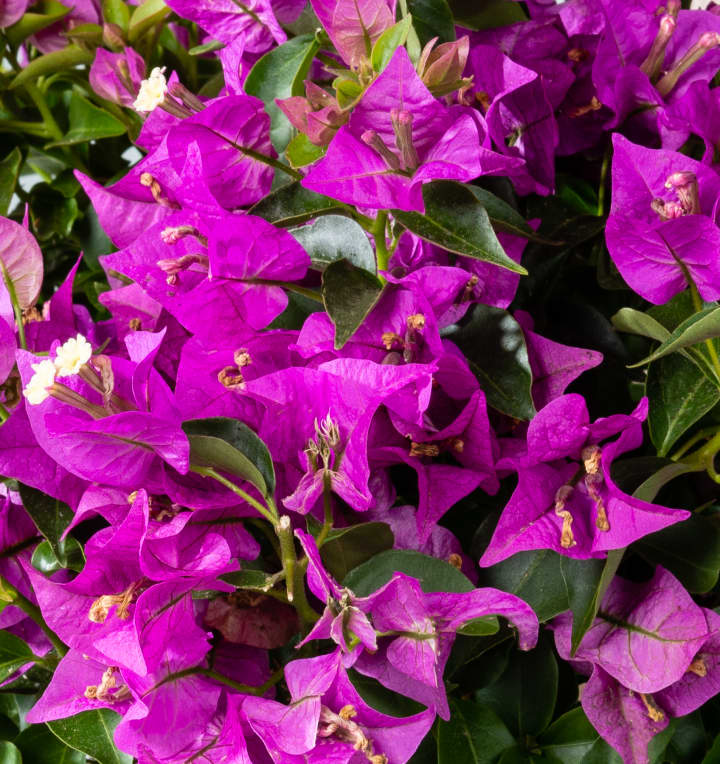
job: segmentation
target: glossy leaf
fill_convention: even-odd
[[[237,420],[221,417],[185,421],[182,426],[190,441],[190,459],[192,465],[209,467],[230,473],[250,482],[267,498],[273,496],[275,489],[275,474],[271,456],[265,444],[248,426]]]
[[[290,141],[286,149],[286,156],[292,167],[297,168],[304,167],[313,163],[324,155],[325,149],[312,143],[305,133],[298,133]]]
[[[384,31],[376,41],[371,51],[370,60],[372,67],[375,72],[380,73],[385,69],[396,49],[405,44],[412,25],[412,17],[408,15]]]
[[[322,215],[330,214],[344,208],[341,203],[329,198],[304,188],[298,180],[285,185],[272,192],[260,201],[249,210],[250,214],[259,216],[280,227],[289,227],[299,225]]]
[[[16,23],[4,30],[4,32],[10,44],[15,47],[22,43],[25,39],[55,23],[60,20],[69,13],[70,8],[65,7],[58,2],[47,3],[43,13],[26,12]]]
[[[22,754],[24,761],[34,764],[85,764],[86,758],[84,753],[67,746],[60,740],[44,725],[32,725],[26,729],[13,741]]]
[[[102,17],[104,22],[115,24],[120,27],[123,32],[127,32],[130,19],[130,10],[124,0],[103,0],[102,5]]]
[[[354,266],[375,274],[375,255],[367,236],[359,224],[349,218],[338,215],[328,215],[318,219],[314,223],[289,231],[311,257],[313,267],[319,270],[324,270],[332,263],[344,259]]]
[[[63,559],[65,549],[61,536],[72,520],[74,514],[68,505],[36,489],[19,483],[19,491],[25,508],[40,532],[48,542],[58,560]]]
[[[61,50],[50,52],[32,60],[9,84],[10,89],[16,88],[41,76],[71,69],[83,64],[88,65],[92,63],[94,54],[85,50],[77,45],[71,44]]]
[[[720,400],[720,388],[710,380],[695,364],[679,355],[672,355],[660,359],[650,364],[648,371],[645,390],[650,403],[648,423],[651,438],[660,456],[666,456],[678,439],[697,421],[715,406]]]
[[[492,764],[500,754],[514,743],[514,738],[492,708],[464,700],[454,699],[450,702],[451,716],[448,722],[440,721],[438,725],[438,764]]]
[[[24,641],[19,637],[3,629],[0,633],[0,682],[3,682],[20,667],[33,661],[34,656],[32,651]]]
[[[0,764],[22,764],[22,757],[18,748],[12,743],[8,741],[0,741]]]
[[[258,60],[249,73],[244,84],[245,92],[262,100],[271,119],[270,135],[274,147],[280,154],[284,151],[294,133],[289,121],[276,104],[275,100],[303,94],[303,81],[306,77],[319,46],[314,34],[304,34],[296,37],[271,50]]]
[[[68,718],[47,722],[47,727],[65,744],[90,756],[100,764],[128,764],[132,763],[132,757],[116,748],[113,741],[114,730],[121,719],[120,715],[107,709],[98,709],[84,712]]]
[[[413,18],[413,25],[423,46],[432,38],[439,37],[438,43],[455,41],[455,26],[452,12],[446,0],[408,0],[408,9]]]
[[[125,124],[73,91],[70,95],[69,116],[69,129],[63,139],[51,145],[69,145],[121,135],[126,132]]]
[[[526,270],[507,255],[498,240],[485,209],[468,188],[454,181],[436,181],[423,186],[423,197],[425,204],[425,214],[396,210],[392,213],[400,223],[418,236],[452,252],[494,264],[520,274],[527,274]]]
[[[132,44],[153,26],[159,23],[170,13],[170,9],[166,6],[163,0],[146,0],[135,8],[131,15],[128,27],[128,40]]]
[[[19,175],[20,168],[22,161],[22,154],[19,148],[15,147],[0,163],[0,215],[5,216],[8,214]]]
[[[468,360],[487,398],[488,404],[499,411],[515,418],[529,420],[534,416],[535,410],[531,395],[532,377],[523,330],[509,313],[501,309],[483,305],[476,305],[471,314],[470,320],[460,328],[447,332],[446,336],[459,346]]]
[[[599,735],[587,718],[582,708],[578,707],[564,714],[553,722],[539,737],[537,742],[542,748],[544,753],[554,756],[564,764],[580,764],[585,761],[586,756],[599,739]]]
[[[392,548],[394,541],[394,537],[390,528],[386,523],[378,522],[370,522],[331,531],[321,549],[321,557],[326,568],[338,581],[342,581],[350,571],[365,562],[372,559],[376,555]]]
[[[62,569],[68,569],[78,571],[82,570],[85,559],[82,547],[74,537],[68,536],[57,543],[57,554],[48,541],[43,541],[37,545],[33,552],[31,563],[36,569],[47,575]]]
[[[465,186],[481,204],[485,209],[494,228],[544,244],[556,244],[536,234],[519,212],[502,199],[485,189],[471,185]]]
[[[335,327],[335,348],[340,349],[351,337],[377,302],[382,292],[383,286],[379,279],[372,273],[362,268],[358,268],[345,259],[331,263],[325,270],[322,279],[322,297],[325,308]]]

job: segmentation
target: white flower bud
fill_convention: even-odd
[[[150,112],[164,101],[167,90],[167,82],[164,75],[165,67],[155,67],[151,72],[150,77],[142,81],[140,87],[137,97],[133,104],[133,108],[137,111],[142,112]]]
[[[77,374],[82,366],[90,360],[92,353],[92,347],[82,334],[78,334],[75,338],[71,338],[65,342],[62,346],[57,349],[55,364],[58,378]]]

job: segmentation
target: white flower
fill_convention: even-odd
[[[133,108],[137,111],[144,112],[150,112],[163,102],[167,89],[167,82],[164,75],[165,67],[155,67],[151,72],[150,77],[142,81],[140,87],[137,97],[133,104]]]
[[[78,373],[81,367],[88,362],[92,354],[92,347],[82,334],[78,334],[76,338],[71,338],[58,348],[54,364],[56,368],[58,377],[70,376]]]
[[[56,374],[56,367],[52,360],[46,359],[39,363],[30,365],[34,373],[28,384],[23,390],[23,394],[31,405],[37,405],[41,403],[49,396],[48,389],[54,382]]]

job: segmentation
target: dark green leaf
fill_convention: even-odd
[[[408,10],[413,18],[413,24],[422,46],[435,37],[439,37],[439,43],[448,42],[455,40],[455,27],[452,13],[446,0],[408,0]]]
[[[292,126],[275,102],[275,100],[303,94],[303,81],[307,76],[311,64],[319,47],[315,34],[305,34],[294,38],[271,50],[259,59],[251,69],[244,84],[245,92],[262,100],[271,119],[270,135],[274,147],[280,154],[285,150],[293,134]]]
[[[684,321],[695,313],[695,307],[689,290],[684,290],[663,305],[654,305],[648,309],[647,313],[671,332]]]
[[[488,404],[501,412],[518,419],[530,420],[534,415],[535,410],[531,395],[532,377],[523,330],[517,322],[506,310],[478,304],[473,310],[470,320],[460,328],[446,332],[445,336],[449,337],[465,354],[487,397]]]
[[[72,43],[61,50],[50,52],[32,60],[9,84],[9,88],[12,89],[36,79],[41,76],[49,74],[55,74],[61,71],[71,69],[83,64],[90,65],[94,58],[94,54]]]
[[[564,764],[580,764],[585,761],[585,757],[599,738],[599,735],[587,718],[582,708],[578,707],[562,715],[538,738],[538,743],[544,751],[553,755]]]
[[[438,725],[438,764],[492,764],[500,754],[514,743],[514,739],[502,721],[491,708],[464,700],[452,699],[450,704],[451,716],[448,722],[440,721]]]
[[[40,532],[48,541],[57,559],[64,559],[64,548],[60,538],[73,518],[73,512],[66,504],[36,489],[19,483],[19,491],[25,508]]]
[[[611,319],[613,325],[617,330],[646,337],[662,342],[668,339],[671,335],[670,331],[661,323],[647,313],[629,308],[622,308]]]
[[[450,251],[494,264],[520,274],[527,274],[526,270],[507,255],[498,240],[485,209],[468,187],[454,181],[436,181],[423,186],[423,196],[425,204],[425,214],[393,209],[393,216],[404,226],[417,235]]]
[[[666,456],[674,443],[697,421],[720,401],[720,388],[715,384],[692,362],[678,354],[662,358],[650,364],[646,381],[646,394],[649,399],[649,413],[648,422],[651,438],[660,456]]]
[[[520,213],[506,202],[488,190],[472,185],[465,186],[484,207],[494,228],[544,244],[550,244],[554,243],[536,234]]]
[[[247,589],[266,592],[272,585],[272,577],[263,571],[250,569],[243,569],[243,570],[227,574],[223,574],[220,578],[239,589]]]
[[[335,327],[335,348],[340,349],[354,333],[377,302],[383,290],[383,285],[375,275],[362,268],[357,268],[347,260],[343,259],[332,263],[325,269],[322,278],[322,295],[325,308]]]
[[[22,42],[28,37],[48,27],[61,19],[69,13],[70,8],[62,5],[58,2],[44,2],[43,13],[26,12],[16,23],[4,30],[9,43],[14,47],[18,46]]]
[[[20,752],[13,743],[6,741],[0,741],[0,764],[22,764],[22,757]]]
[[[30,762],[34,764],[85,764],[86,758],[82,752],[68,747],[55,736],[45,725],[38,724],[31,726],[24,730],[14,742],[22,753],[25,762]]]
[[[0,163],[0,215],[6,216],[9,212],[12,199],[19,175],[20,167],[22,160],[22,154],[19,148],[15,147]]]
[[[353,685],[365,702],[373,708],[392,717],[400,718],[413,715],[423,710],[423,706],[418,702],[400,694],[387,689],[376,680],[360,674],[351,668],[348,672],[348,676]]]
[[[191,455],[191,463],[197,466],[210,467],[228,472],[250,482],[267,498],[271,498],[275,490],[275,474],[271,456],[265,444],[248,426],[238,420],[222,417],[185,421],[182,426],[190,441]]]
[[[223,49],[226,44],[216,40],[212,40],[201,45],[197,45],[192,47],[188,50],[188,54],[192,56],[197,56]]]
[[[379,553],[393,548],[394,536],[390,528],[386,523],[378,522],[370,522],[331,531],[326,541],[320,550],[322,559],[327,569],[338,581],[342,581],[350,571],[370,559]]]
[[[75,198],[66,198],[63,194],[43,182],[33,187],[30,196],[30,214],[33,226],[37,239],[42,242],[56,235],[62,238],[66,238],[70,236],[74,224],[80,214],[78,204]]]
[[[378,73],[382,72],[389,62],[397,48],[405,44],[412,25],[412,17],[408,15],[386,30],[380,35],[372,49],[370,59],[373,70]]]
[[[319,216],[329,214],[342,209],[342,204],[337,201],[316,193],[304,188],[299,181],[295,181],[272,192],[249,210],[250,214],[259,216],[280,227],[289,227],[299,225]]]
[[[565,581],[568,597],[568,603],[573,615],[572,640],[571,647],[573,655],[583,637],[593,623],[601,601],[621,562],[624,550],[614,550],[609,552],[606,560],[578,560],[566,557],[561,557],[560,569]]]
[[[553,649],[553,640],[549,633],[543,633],[536,648],[526,653],[518,652],[510,662],[507,669],[495,683],[479,690],[475,694],[476,701],[492,708],[514,734],[520,736],[537,735],[545,729],[552,719],[555,706],[558,686],[558,668]]]
[[[131,44],[133,43],[152,27],[159,23],[170,13],[170,9],[166,6],[163,0],[147,0],[133,9],[130,19],[128,29],[128,39]]]
[[[120,715],[107,709],[98,709],[83,712],[74,716],[63,719],[47,722],[49,729],[65,744],[90,756],[100,764],[128,764],[132,763],[132,757],[116,748],[113,741],[114,730],[121,719]]]
[[[520,552],[497,564],[481,570],[480,586],[491,586],[516,595],[527,602],[534,610],[540,621],[545,621],[569,609],[568,595],[561,567],[562,556],[550,550]]]
[[[720,764],[720,735],[716,736],[712,746],[703,759],[701,764]]]
[[[314,267],[319,270],[323,270],[332,263],[344,259],[353,265],[375,274],[376,265],[374,252],[365,232],[357,222],[342,215],[327,215],[308,225],[289,231],[310,256]]]
[[[693,514],[686,520],[644,537],[632,546],[651,562],[661,565],[671,571],[691,593],[705,593],[714,587],[717,582],[720,569],[720,515],[716,514],[710,516]]]
[[[63,569],[69,569],[77,571],[82,570],[85,558],[82,547],[75,538],[69,536],[57,542],[57,554],[48,541],[44,541],[37,545],[33,552],[31,563],[37,570],[47,574]]]
[[[74,91],[70,93],[69,116],[69,129],[63,139],[51,145],[69,145],[121,135],[126,132],[126,125],[104,110],[94,105]]]
[[[475,588],[466,576],[447,562],[411,550],[389,550],[381,553],[349,572],[343,581],[343,586],[349,588],[358,596],[367,596],[376,591],[390,580],[396,571],[402,572],[419,580],[422,590],[426,592],[468,592]]]
[[[305,133],[298,133],[289,143],[286,150],[286,156],[292,167],[297,168],[306,166],[313,163],[325,154],[325,148],[313,144]]]
[[[0,682],[3,682],[20,667],[33,661],[34,656],[32,651],[29,647],[22,639],[7,631],[3,630],[0,633]]]
[[[644,359],[630,366],[632,368],[640,366],[677,351],[697,344],[705,340],[720,337],[720,307],[713,306],[693,315],[681,323],[661,344],[656,350]]]

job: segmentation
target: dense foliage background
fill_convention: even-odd
[[[416,764],[667,762],[712,764],[720,758],[719,489],[720,414],[719,5],[697,10],[674,0],[467,1],[425,0],[77,0],[6,0],[0,7],[0,134],[0,420],[0,762],[140,762]]]

